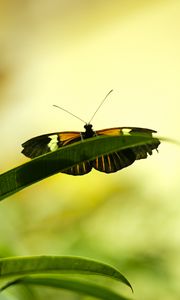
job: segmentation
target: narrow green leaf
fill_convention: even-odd
[[[36,285],[41,286],[57,288],[84,294],[105,300],[129,300],[126,298],[116,293],[112,290],[106,287],[99,285],[98,284],[80,279],[59,278],[45,277],[37,277],[28,276],[9,283],[9,284],[5,286],[3,290],[8,287],[13,285],[20,284]]]
[[[111,266],[107,264],[103,263],[90,259],[80,257],[66,256],[31,256],[27,257],[16,257],[4,258],[0,259],[0,280],[3,280],[4,285],[4,279],[15,278],[23,277],[24,275],[39,274],[51,274],[53,273],[62,274],[66,273],[71,274],[80,274],[99,275],[113,278],[120,281],[132,289],[132,288],[129,282],[118,270]]]
[[[141,137],[136,135],[132,136],[100,136],[85,140],[63,147],[56,151],[45,154],[34,159],[5,173],[0,175],[0,200],[1,200],[17,192],[26,187],[47,177],[62,171],[71,167],[81,162],[94,159],[99,156],[111,153],[120,150],[133,147],[147,144],[151,144],[155,142],[159,142],[158,139],[152,137],[148,135],[147,136],[143,134]]]

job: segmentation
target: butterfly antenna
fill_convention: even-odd
[[[87,124],[87,122],[86,122],[79,117],[75,115],[67,110],[59,106],[55,105],[53,105],[53,106],[62,110],[69,114],[78,119],[84,123]]]
[[[101,102],[97,109],[96,110],[88,123],[89,124],[90,124],[96,114],[107,98],[110,94],[111,92],[112,94],[113,89],[109,91],[105,97]]]

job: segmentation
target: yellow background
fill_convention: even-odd
[[[101,101],[109,90],[115,89],[93,120],[94,129],[122,126],[133,126],[150,128],[158,131],[158,135],[180,140],[180,123],[179,119],[180,99],[180,2],[175,0],[153,1],[128,0],[124,1],[79,1],[48,0],[14,1],[0,1],[0,106],[1,110],[0,125],[1,130],[0,169],[4,172],[28,160],[21,155],[21,144],[31,137],[46,133],[68,130],[83,131],[83,123],[51,105],[55,104],[64,107],[88,122]],[[0,250],[1,256],[11,255],[62,254],[82,255],[106,261],[115,265],[127,276],[135,290],[134,299],[179,299],[180,251],[180,189],[179,185],[180,171],[180,149],[178,145],[163,142],[159,148],[159,153],[154,152],[153,156],[117,173],[109,175],[94,171],[85,176],[77,177],[59,174],[34,185],[2,202],[0,208]],[[73,294],[64,293],[63,299],[75,299]],[[57,298],[53,293],[49,290],[52,300]],[[132,296],[124,289],[125,296]],[[48,299],[47,294],[43,294],[43,299]]]

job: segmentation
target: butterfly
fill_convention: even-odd
[[[84,132],[74,131],[57,132],[38,136],[31,139],[22,144],[23,149],[22,152],[24,155],[30,158],[34,158],[49,152],[54,151],[60,148],[70,144],[97,136],[122,136],[127,134],[131,136],[136,135],[144,135],[152,137],[152,134],[157,131],[145,128],[133,127],[120,127],[110,128],[94,131],[91,123],[90,123],[92,119],[109,94],[113,91],[111,90],[106,96],[101,103],[91,119],[88,123],[84,122],[83,120],[66,110],[60,107],[59,108],[69,113],[75,117],[79,119],[85,123],[84,127],[85,131]],[[67,174],[74,175],[83,175],[89,173],[93,168],[99,171],[106,173],[113,173],[126,167],[132,164],[136,160],[143,159],[147,158],[148,154],[151,155],[153,150],[158,148],[160,141],[156,138],[150,143],[121,150],[105,155],[100,156],[93,160],[89,161],[85,161],[78,164],[62,172]],[[53,105],[57,107],[59,106]]]

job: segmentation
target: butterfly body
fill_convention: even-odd
[[[23,148],[22,153],[26,156],[32,158],[42,155],[49,152],[54,151],[60,148],[73,143],[97,136],[104,135],[115,136],[132,135],[136,134],[141,135],[152,136],[156,131],[150,129],[134,127],[120,127],[105,129],[94,131],[91,124],[84,124],[85,131],[83,132],[72,131],[58,132],[47,134],[42,135],[31,139],[22,144]],[[132,164],[136,160],[146,158],[148,154],[152,156],[152,150],[157,149],[160,143],[156,138],[151,144],[142,145],[129,148],[98,157],[94,160],[90,161],[85,161],[70,168],[62,172],[67,174],[76,175],[83,175],[88,173],[94,168],[99,171],[107,173],[111,173],[115,172]]]

